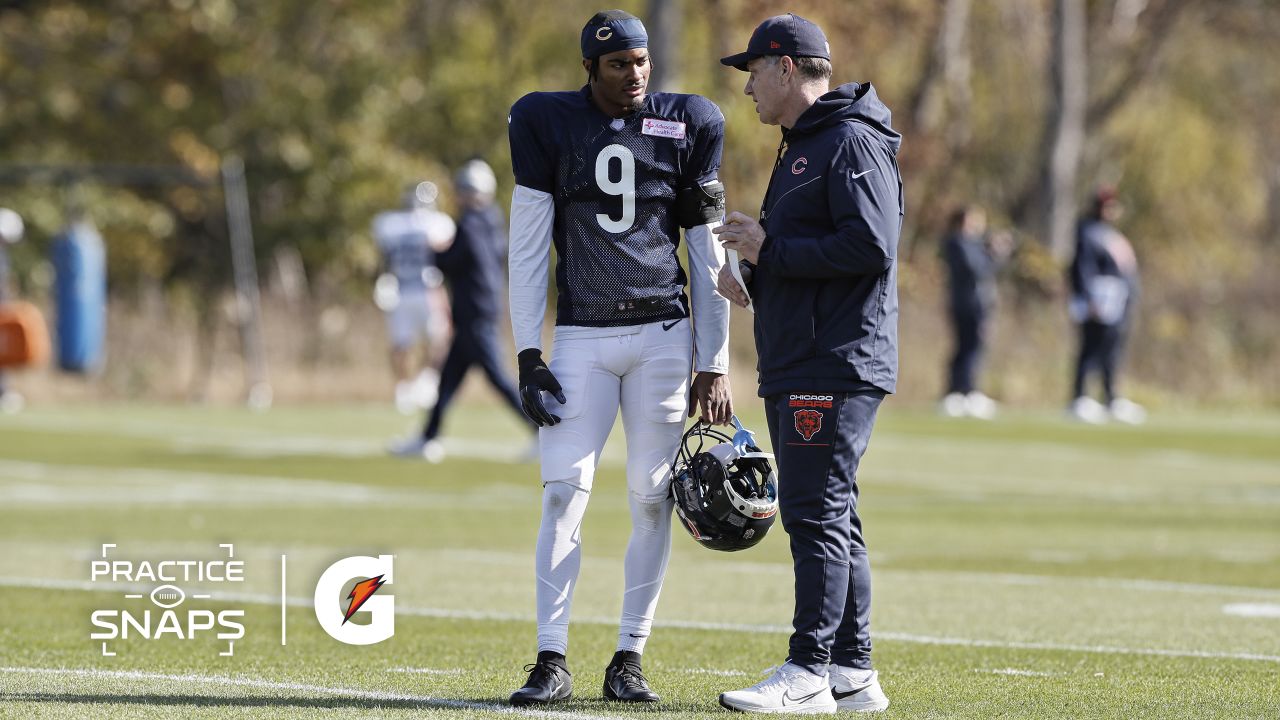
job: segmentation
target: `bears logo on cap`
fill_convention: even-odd
[[[583,28],[580,36],[582,57],[586,59],[593,59],[613,52],[647,47],[647,33],[642,22],[634,16],[621,10],[609,10],[595,14]]]

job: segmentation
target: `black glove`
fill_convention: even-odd
[[[567,403],[561,385],[544,362],[540,350],[532,348],[521,351],[518,355],[519,377],[519,388],[524,414],[539,427],[556,425],[562,418],[549,412],[542,401],[541,392],[545,391],[553,395],[560,404]]]

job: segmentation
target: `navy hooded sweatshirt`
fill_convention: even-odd
[[[897,374],[897,251],[903,215],[902,183],[896,159],[902,136],[891,128],[891,114],[869,83],[841,85],[819,98],[785,133],[761,213],[766,236],[749,289],[756,309],[755,332],[761,397],[796,391],[852,392],[871,390],[894,392]]]

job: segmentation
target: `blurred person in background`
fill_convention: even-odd
[[[478,364],[492,385],[522,422],[534,428],[523,413],[516,385],[504,366],[498,340],[498,326],[501,316],[507,247],[504,214],[494,201],[496,181],[493,171],[483,160],[475,159],[464,164],[454,176],[455,194],[460,211],[454,241],[450,247],[436,256],[436,263],[450,287],[453,338],[440,373],[438,398],[420,435],[393,445],[390,452],[402,457],[420,457],[432,462],[441,462],[445,453],[439,437],[445,413],[469,369]]]
[[[1141,424],[1147,416],[1144,408],[1118,394],[1118,376],[1124,350],[1130,331],[1139,290],[1138,266],[1132,244],[1115,226],[1124,211],[1114,188],[1104,186],[1096,191],[1089,211],[1078,223],[1075,255],[1070,267],[1070,315],[1079,327],[1080,345],[1073,385],[1073,399],[1068,409],[1069,416],[1081,422],[1099,424],[1111,419],[1130,424]],[[1087,395],[1086,384],[1089,376],[1096,372],[1101,376],[1105,405]]]
[[[969,416],[981,419],[992,419],[998,410],[995,401],[977,389],[976,380],[984,351],[996,300],[996,273],[1008,257],[1012,246],[1011,237],[1006,233],[988,233],[986,213],[975,205],[957,209],[950,219],[948,233],[942,245],[942,254],[947,268],[949,283],[949,317],[952,326],[955,348],[949,366],[947,391],[940,404],[939,411],[948,418]]]
[[[10,264],[7,247],[24,239],[25,226],[21,218],[16,212],[7,208],[0,208],[0,303],[6,302],[10,295]],[[25,403],[23,396],[17,392],[8,389],[4,370],[0,368],[0,413],[12,414],[21,411]]]
[[[403,196],[401,209],[379,213],[373,220],[372,231],[381,255],[381,272],[375,284],[375,303],[386,313],[390,347],[390,359],[395,381],[395,403],[400,412],[407,414],[434,406],[438,391],[440,349],[448,335],[447,300],[441,287],[441,273],[435,265],[435,255],[451,246],[456,229],[454,221],[446,214],[436,209],[438,189],[434,183],[423,181],[409,186]],[[419,373],[413,372],[413,354],[418,345],[422,345]]]

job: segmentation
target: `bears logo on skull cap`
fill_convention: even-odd
[[[583,59],[593,59],[612,52],[647,47],[647,32],[642,22],[634,16],[622,10],[609,10],[600,12],[593,16],[583,28],[581,36],[581,47]]]

